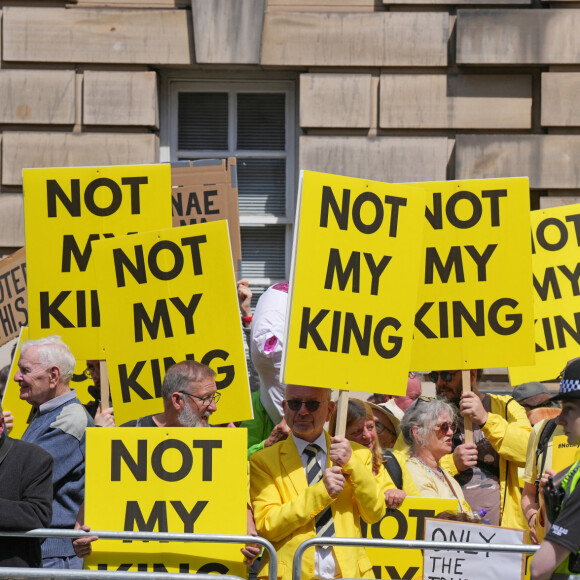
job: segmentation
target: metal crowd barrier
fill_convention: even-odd
[[[305,540],[296,550],[293,561],[292,580],[301,580],[302,557],[306,549],[318,545],[349,546],[358,546],[384,548],[423,549],[462,550],[493,552],[510,552],[526,554],[535,552],[539,549],[540,545],[506,544],[497,544],[450,542],[437,542],[422,540],[384,540],[361,538],[346,538],[322,537]]]
[[[246,544],[250,543],[262,545],[269,553],[269,561],[268,580],[276,580],[278,567],[276,550],[268,540],[258,536],[223,534],[208,534],[186,533],[110,531],[94,530],[87,532],[79,530],[35,529],[27,532],[20,532],[0,531],[0,537],[43,537],[77,538],[87,536],[97,536],[101,539],[177,542],[228,543]],[[118,580],[164,580],[189,578],[193,577],[197,580],[244,580],[239,577],[227,574],[197,574],[158,572],[154,571],[148,572],[89,570],[62,570],[46,568],[26,568],[0,567],[0,579],[8,579],[21,580],[40,578],[47,580],[73,579],[78,580],[110,580],[114,577]]]

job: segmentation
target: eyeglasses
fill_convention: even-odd
[[[217,392],[212,395],[203,398],[195,395],[191,393],[183,391],[177,391],[180,393],[187,396],[192,397],[201,401],[203,407],[209,406],[213,400],[217,404],[221,397],[221,393]]]
[[[380,436],[385,431],[386,431],[394,437],[397,437],[397,434],[382,423],[378,421],[374,421],[376,433]]]
[[[457,428],[457,422],[447,422],[447,421],[441,424],[435,425],[435,430],[437,430],[443,433],[447,433],[450,429],[454,434]]]
[[[295,412],[300,410],[304,404],[308,412],[315,413],[319,408],[321,402],[316,400],[310,400],[304,401],[296,399],[287,400],[287,404],[290,409]]]
[[[93,374],[98,370],[93,366],[88,366],[83,372],[84,375],[88,378],[92,378]]]
[[[454,371],[441,371],[439,372],[435,371],[431,371],[428,375],[430,379],[433,383],[437,383],[440,377],[444,382],[450,382],[455,375],[459,370]]]

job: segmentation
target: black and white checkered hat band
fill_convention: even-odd
[[[560,394],[569,393],[580,393],[580,380],[574,379],[563,379],[561,382],[559,392]]]

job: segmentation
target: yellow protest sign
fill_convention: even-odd
[[[99,239],[172,226],[172,209],[170,165],[153,165],[35,169],[23,169],[23,180],[26,248],[28,273],[28,304],[30,337],[35,339],[52,334],[60,335],[77,357],[87,359],[98,358],[100,351],[99,330],[100,326],[99,295],[96,284],[91,244]]]
[[[370,526],[363,523],[362,533],[363,537],[375,539],[424,540],[425,518],[431,518],[444,511],[451,511],[456,513],[458,509],[458,501],[454,499],[407,497],[398,509],[388,509],[385,516],[378,522]],[[365,548],[373,566],[373,571],[377,579],[392,579],[417,580],[422,579],[423,557],[421,550],[385,548],[371,548]]]
[[[29,339],[28,327],[21,327],[17,346],[11,366],[6,386],[2,400],[2,407],[4,411],[10,411],[14,418],[14,426],[9,436],[14,439],[20,439],[24,433],[28,425],[30,416],[32,409],[31,405],[25,401],[20,399],[20,389],[18,384],[14,381],[14,377],[18,369],[17,363],[20,357],[20,345]]]
[[[209,365],[216,373],[216,383],[221,395],[217,411],[212,417],[212,423],[219,424],[252,418],[251,404],[236,286],[229,243],[227,221],[217,221],[98,241],[93,246],[100,279],[103,333],[112,399],[117,424],[163,411],[161,388],[165,370],[177,362],[189,359]]]
[[[515,386],[525,382],[550,380],[558,377],[568,361],[578,356],[578,350],[580,343],[580,261],[579,257],[580,241],[580,205],[576,204],[531,212],[531,227],[533,250],[533,273],[536,364],[523,367],[509,368],[510,383]]]
[[[92,529],[99,530],[217,534],[246,534],[247,479],[246,458],[246,431],[242,429],[214,428],[139,428],[121,427],[117,428],[91,428],[87,430],[86,449],[85,521]],[[84,561],[89,569],[205,573],[214,572],[239,576],[246,575],[239,544],[134,542],[101,539],[93,544],[93,555]]]
[[[551,463],[551,468],[557,473],[572,465],[576,460],[580,459],[580,445],[576,444],[569,444],[567,435],[555,435],[553,439]]]
[[[12,363],[6,387],[2,401],[3,409],[11,412],[14,418],[14,426],[10,434],[11,438],[20,439],[28,426],[28,421],[32,408],[29,403],[20,399],[20,391],[19,386],[14,380],[18,367],[17,363],[20,357],[20,346],[29,339],[28,327],[21,327],[21,331]],[[75,372],[69,386],[76,390],[77,396],[84,405],[93,399],[88,391],[88,386],[93,383],[88,378],[84,376],[83,372],[86,367],[86,361],[82,360],[76,360]]]
[[[422,189],[347,177],[304,171],[302,175],[288,302],[289,306],[285,357],[283,361],[283,382],[296,384],[399,395],[405,394],[419,276],[418,265],[422,249],[422,229],[425,201]]]
[[[533,325],[533,310],[531,251],[529,232],[529,187],[527,177],[411,184],[423,186],[428,192],[424,218],[425,226],[425,248],[421,263],[423,277],[416,314],[411,369],[465,369],[530,364],[534,362]]]

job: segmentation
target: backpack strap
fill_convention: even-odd
[[[539,438],[538,445],[536,452],[536,456],[538,459],[541,454],[542,456],[541,465],[538,473],[539,477],[543,473],[547,457],[547,450],[550,439],[556,427],[556,423],[554,418],[547,421],[543,428]]]
[[[504,495],[500,514],[500,523],[505,511],[505,507],[507,499],[509,472],[509,463],[507,459],[504,459],[506,465],[505,470],[505,474],[506,480],[505,478]],[[512,397],[510,397],[507,402],[504,411],[505,415],[505,419],[509,422],[508,413],[509,404],[516,400]]]
[[[392,480],[398,489],[403,489],[403,481],[402,470],[400,465],[397,459],[391,450],[385,450],[383,457],[384,459],[383,464]]]

